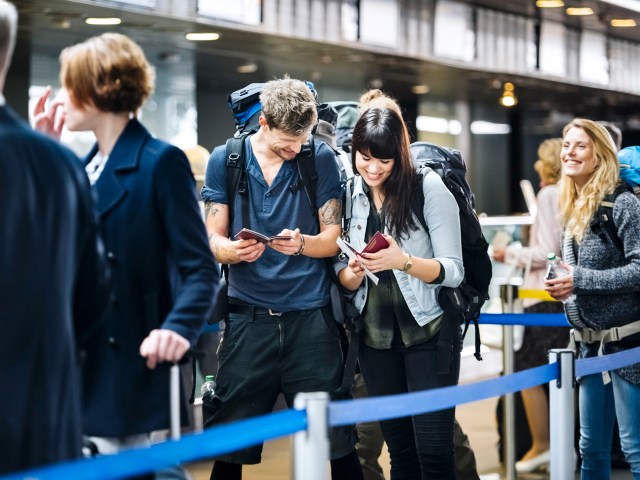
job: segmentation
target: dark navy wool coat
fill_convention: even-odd
[[[94,436],[124,436],[166,428],[169,424],[169,365],[164,364],[151,371],[139,353],[140,344],[152,329],[165,328],[177,332],[194,345],[205,323],[218,282],[217,268],[209,247],[195,192],[195,184],[186,156],[177,148],[153,138],[137,120],[132,119],[117,141],[98,180],[94,185],[113,286],[111,306],[101,327],[86,343],[86,360],[83,371],[84,432]],[[84,161],[89,161],[97,152],[97,145]]]
[[[95,327],[108,303],[109,293],[106,281],[104,252],[97,233],[96,217],[89,184],[78,158],[56,142],[34,131],[6,107],[0,107],[0,474],[80,456],[82,440],[81,433],[80,386],[77,345]]]

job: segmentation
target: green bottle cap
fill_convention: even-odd
[[[556,260],[556,254],[553,252],[551,252],[547,254],[547,259],[550,261]]]
[[[215,376],[213,375],[208,375],[206,376],[205,377],[205,382],[209,382],[209,381],[213,382],[215,378]]]

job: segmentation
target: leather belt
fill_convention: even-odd
[[[280,312],[274,311],[269,308],[260,307],[249,305],[245,305],[230,303],[229,306],[229,313],[236,313],[249,316],[262,315],[274,316],[278,317],[283,315],[284,312]]]

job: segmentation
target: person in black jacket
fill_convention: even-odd
[[[82,445],[80,392],[77,345],[97,327],[108,302],[106,265],[89,184],[78,160],[73,153],[56,142],[34,131],[11,110],[0,93],[0,231],[2,235],[0,245],[0,368],[0,474],[79,457]],[[17,15],[14,5],[0,0],[0,92],[4,90],[4,85],[16,37]]]

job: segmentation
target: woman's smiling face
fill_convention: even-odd
[[[584,186],[596,169],[596,160],[594,146],[593,142],[584,130],[576,127],[571,127],[567,132],[563,139],[563,143],[561,151],[562,168],[565,175],[572,178],[578,188]]]
[[[374,190],[381,188],[390,175],[392,171],[395,160],[393,158],[389,159],[382,159],[376,158],[358,151],[356,154],[356,169],[368,186]]]

